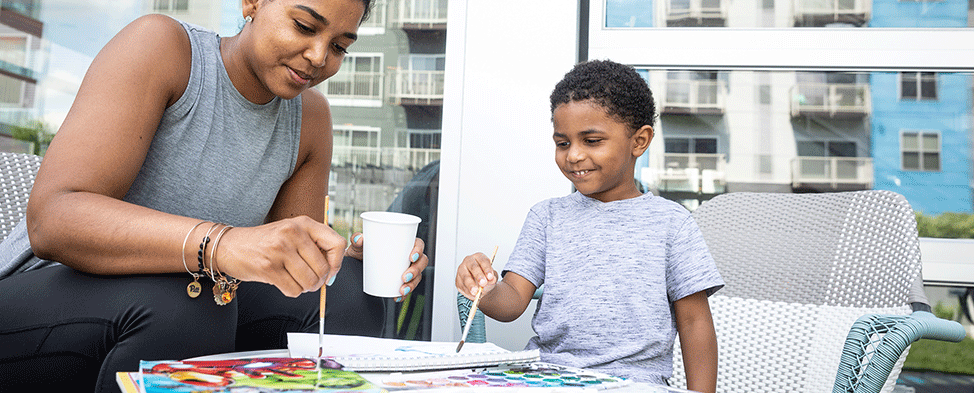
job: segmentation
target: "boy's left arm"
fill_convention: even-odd
[[[681,346],[688,389],[706,393],[714,393],[716,389],[717,365],[718,356],[716,334],[706,292],[701,291],[678,300],[674,302],[674,315]]]

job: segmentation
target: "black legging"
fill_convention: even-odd
[[[187,297],[186,286],[192,280],[188,274],[105,276],[85,274],[64,266],[57,266],[20,274],[0,281],[0,391],[79,391],[118,392],[114,374],[119,371],[136,371],[140,360],[174,360],[226,352],[287,348],[286,332],[318,332],[318,292],[289,299],[273,286],[257,283],[241,283],[236,299],[227,305],[219,307],[212,299],[212,282],[202,277],[203,293],[194,299]],[[382,300],[362,293],[361,261],[346,258],[337,280],[329,289],[325,329],[327,333],[378,336],[382,330]]]

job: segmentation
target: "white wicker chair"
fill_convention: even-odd
[[[709,299],[718,337],[719,359],[717,392],[826,392],[833,390],[846,337],[857,318],[865,314],[911,314],[907,299],[911,284],[920,271],[920,256],[914,212],[908,202],[900,195],[886,190],[819,194],[755,193],[732,193],[721,195],[703,204],[693,213],[727,286]],[[674,375],[671,381],[675,386],[686,387],[681,350],[677,339],[674,351]],[[903,351],[884,384],[882,391],[890,392],[908,351]]]
[[[28,200],[34,181],[35,176],[43,157],[28,154],[0,152],[0,239],[5,238],[16,224],[24,217]]]

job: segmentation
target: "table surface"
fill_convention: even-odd
[[[278,349],[274,350],[270,350],[239,352],[211,355],[192,358],[186,360],[221,360],[247,358],[272,357],[289,357],[291,353],[286,349]],[[691,391],[672,387],[647,384],[638,382],[626,386],[605,390],[608,393],[633,393],[637,392],[650,393],[695,393]],[[534,388],[517,388],[513,389],[505,389],[502,391],[541,392],[566,392],[579,391],[581,390]],[[375,382],[384,376],[389,375],[389,373],[378,373],[360,372],[359,374],[371,381]],[[454,391],[476,390],[476,388],[455,389],[443,388],[438,388],[434,389],[428,389],[446,393]],[[479,391],[488,391],[495,392],[501,390],[495,389],[480,389]],[[397,390],[394,392],[404,392],[408,390]]]

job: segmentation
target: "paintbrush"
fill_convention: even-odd
[[[480,299],[483,292],[483,287],[481,286],[478,290],[472,304],[462,336],[460,341],[456,349],[456,352],[460,352],[470,330],[474,316],[476,313],[478,304]],[[490,259],[491,266],[498,250],[498,246],[496,246]]]
[[[324,324],[326,300],[326,289],[327,285],[323,285],[320,289],[320,297],[319,320],[319,354],[318,352],[319,363],[323,353]],[[324,223],[328,226],[329,198],[326,194],[324,208]]]

